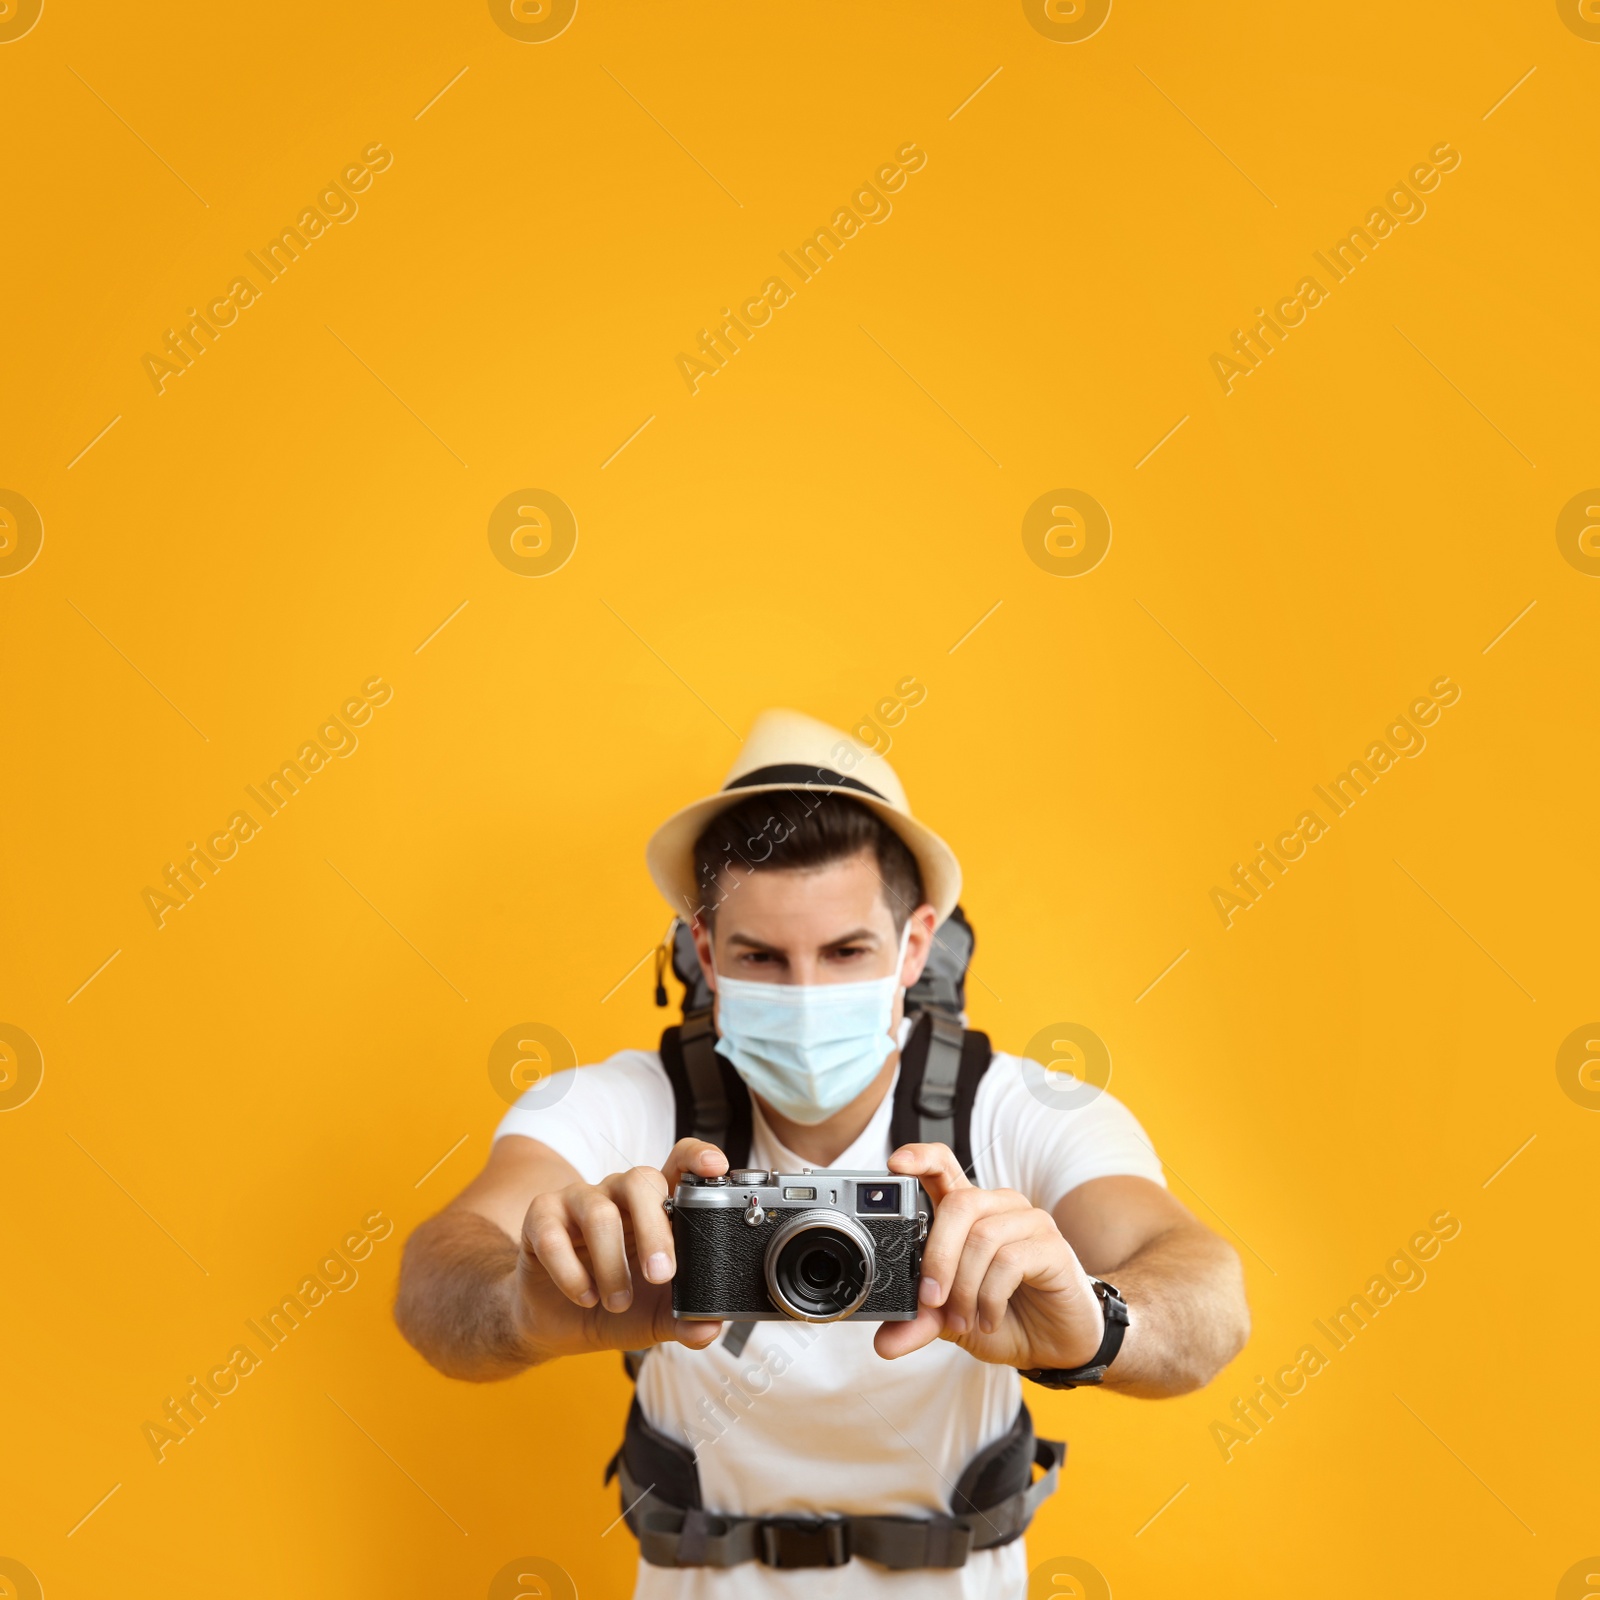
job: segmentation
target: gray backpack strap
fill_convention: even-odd
[[[675,1108],[675,1138],[694,1137],[716,1145],[726,1155],[731,1168],[748,1166],[752,1127],[750,1093],[730,1063],[715,1051],[716,1039],[710,1009],[688,1013],[681,1025],[664,1030],[660,1047],[662,1063],[673,1092]]]
[[[980,1451],[965,1467],[951,1495],[952,1510],[972,1521],[976,1530],[975,1546],[982,1549],[1009,1542],[1022,1532],[1043,1500],[1055,1491],[1066,1452],[1065,1442],[1037,1438],[1030,1413],[1023,1403],[1009,1432]],[[1045,1470],[1038,1482],[1031,1481],[1035,1465]]]
[[[888,1517],[789,1517],[757,1518],[730,1516],[672,1506],[649,1488],[635,1484],[623,1461],[617,1473],[627,1522],[638,1538],[642,1560],[654,1566],[732,1568],[754,1560],[775,1568],[841,1567],[857,1555],[895,1570],[962,1567],[974,1545],[971,1529],[963,1521],[940,1514],[925,1519]]]
[[[959,1019],[936,1009],[919,1013],[902,1054],[889,1135],[892,1149],[908,1143],[939,1142],[947,1144],[968,1176],[974,1178],[971,1127],[973,1108],[979,1085],[992,1060],[992,1047],[985,1033],[963,1028]]]
[[[919,1117],[919,1143],[938,1142],[953,1148],[956,1142],[955,1104],[965,1031],[959,1021],[941,1013],[929,1011],[930,1033],[922,1076],[914,1101]]]
[[[731,1568],[753,1560],[774,1568],[839,1567],[857,1556],[894,1570],[963,1567],[972,1551],[1008,1544],[1021,1534],[1044,1499],[1056,1489],[1066,1446],[1057,1441],[1036,1439],[1025,1406],[1007,1434],[979,1454],[964,1472],[953,1501],[967,1510],[916,1517],[875,1516],[751,1517],[717,1515],[700,1507],[697,1479],[688,1504],[675,1503],[657,1482],[639,1483],[627,1460],[630,1454],[662,1478],[673,1477],[674,1458],[687,1452],[656,1435],[638,1415],[630,1415],[629,1428],[644,1447],[666,1445],[667,1459],[624,1448],[614,1460],[626,1521],[639,1540],[643,1559],[654,1566]],[[996,1491],[1002,1478],[1010,1492],[985,1506],[985,1486]],[[1045,1469],[1039,1482],[1028,1484],[1034,1464]],[[961,1486],[969,1486],[979,1501],[968,1501]]]
[[[686,1018],[678,1030],[685,1071],[694,1104],[694,1136],[723,1148],[729,1131],[729,1108],[715,1046],[716,1037],[712,1024],[711,1013],[707,1011],[696,1013]]]

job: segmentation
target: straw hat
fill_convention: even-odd
[[[961,886],[961,871],[955,856],[943,840],[912,816],[901,783],[889,763],[843,732],[797,711],[774,709],[759,713],[720,791],[694,802],[674,813],[656,830],[647,847],[647,863],[654,882],[680,916],[686,916],[702,903],[695,876],[694,843],[712,816],[753,794],[798,789],[846,796],[876,813],[906,844],[918,864],[927,901],[936,908],[940,923],[955,909]]]

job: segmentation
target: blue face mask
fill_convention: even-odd
[[[821,1123],[859,1096],[871,1083],[896,1045],[889,1028],[911,930],[907,919],[894,972],[885,978],[837,984],[790,985],[739,980],[717,975],[719,1041],[716,1047],[733,1065],[749,1088],[786,1118],[808,1127]]]

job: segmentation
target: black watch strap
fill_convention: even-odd
[[[1094,1278],[1092,1285],[1100,1302],[1104,1323],[1104,1335],[1100,1346],[1090,1363],[1073,1369],[1021,1369],[1021,1376],[1050,1389],[1068,1389],[1101,1383],[1107,1370],[1121,1348],[1129,1322],[1129,1308],[1114,1285]]]

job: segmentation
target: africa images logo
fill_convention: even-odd
[[[779,276],[769,277],[757,293],[740,302],[737,316],[731,307],[722,308],[722,322],[714,329],[701,328],[697,353],[679,353],[674,363],[692,394],[697,394],[700,381],[720,371],[754,336],[754,331],[769,324],[775,312],[791,304],[801,285],[808,283],[850,242],[866,233],[866,224],[882,225],[894,210],[889,195],[904,189],[909,175],[922,171],[928,156],[912,141],[897,148],[894,161],[878,166],[871,180],[862,183],[849,197],[849,204],[837,208],[830,222],[796,246],[796,252],[778,251],[779,257],[796,279],[796,286]]]
[[[1252,908],[1313,845],[1327,836],[1333,823],[1370,792],[1381,779],[1398,768],[1402,757],[1414,760],[1428,745],[1424,729],[1439,722],[1442,708],[1454,707],[1462,693],[1447,675],[1432,681],[1429,695],[1419,696],[1383,730],[1383,738],[1371,742],[1365,754],[1324,785],[1311,786],[1329,815],[1312,808],[1302,811],[1292,826],[1276,835],[1270,849],[1263,840],[1256,841],[1256,856],[1247,862],[1236,862],[1228,886],[1213,886],[1208,897],[1225,927],[1231,928],[1235,914]]]
[[[43,11],[43,0],[0,0],[0,44],[13,42],[27,35],[37,23]]]
[[[1292,1398],[1305,1391],[1308,1381],[1328,1369],[1333,1355],[1342,1351],[1384,1311],[1400,1303],[1402,1296],[1418,1292],[1427,1282],[1426,1265],[1439,1256],[1442,1244],[1452,1241],[1461,1233],[1461,1223],[1447,1210],[1440,1210],[1384,1262],[1382,1271],[1373,1274],[1362,1291],[1331,1312],[1327,1320],[1312,1319],[1318,1342],[1303,1343],[1292,1361],[1275,1370],[1272,1381],[1258,1374],[1254,1394],[1236,1397],[1226,1417],[1209,1424],[1209,1435],[1227,1463],[1237,1448],[1254,1440],[1283,1410]]]
[[[0,488],[0,578],[13,576],[27,569],[37,557],[43,542],[43,523],[38,511],[31,501],[16,491]]]
[[[1383,243],[1399,235],[1401,223],[1416,225],[1428,210],[1420,194],[1432,193],[1442,183],[1441,175],[1455,172],[1463,159],[1446,141],[1430,149],[1430,162],[1417,163],[1408,173],[1409,183],[1401,180],[1383,195],[1383,204],[1371,208],[1365,221],[1328,247],[1330,252],[1312,251],[1330,281],[1326,284],[1314,276],[1302,277],[1292,294],[1278,299],[1270,315],[1264,307],[1256,307],[1257,322],[1248,330],[1235,328],[1231,353],[1213,353],[1208,364],[1227,395],[1232,393],[1234,381],[1255,372],[1288,336],[1288,331],[1304,323],[1309,313],[1325,304],[1335,285],[1344,283]]]
[[[374,1244],[390,1238],[395,1224],[380,1210],[373,1210],[317,1262],[315,1270],[302,1278],[296,1288],[256,1318],[243,1321],[253,1341],[236,1343],[223,1359],[208,1369],[202,1378],[190,1373],[176,1396],[169,1395],[156,1421],[144,1421],[140,1432],[157,1463],[164,1462],[167,1449],[184,1442],[217,1410],[223,1399],[237,1392],[241,1381],[262,1368],[266,1355],[278,1350],[315,1310],[354,1288],[361,1277],[358,1264],[372,1255]]]
[[[394,690],[377,675],[362,683],[360,694],[350,697],[316,729],[316,736],[303,742],[293,760],[286,761],[261,781],[261,786],[245,785],[244,790],[261,815],[243,809],[235,811],[224,826],[207,835],[203,849],[195,840],[188,841],[186,858],[168,864],[158,887],[146,886],[141,893],[142,902],[158,929],[165,926],[165,916],[186,906],[239,851],[240,847],[261,835],[265,821],[277,816],[316,775],[330,768],[335,758],[346,759],[360,746],[356,729],[370,723],[375,709],[390,702]]]
[[[371,187],[374,175],[388,171],[394,156],[376,141],[363,148],[360,160],[345,166],[338,178],[325,186],[290,226],[286,226],[257,252],[243,252],[261,281],[243,275],[235,278],[224,293],[207,301],[203,312],[191,305],[181,331],[169,327],[160,353],[145,353],[141,364],[158,395],[165,393],[166,382],[185,373],[218,339],[221,331],[237,323],[240,313],[261,300],[265,287],[277,281],[316,242],[332,232],[334,224],[347,225],[360,212],[356,197]]]

